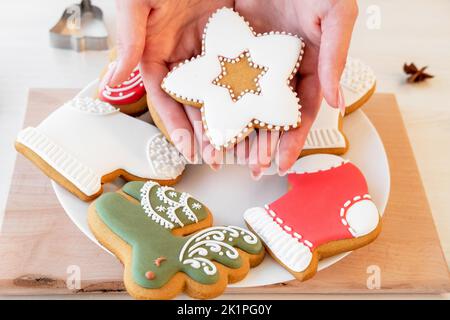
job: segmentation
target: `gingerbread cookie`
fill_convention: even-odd
[[[338,108],[334,108],[330,106],[323,99],[323,101],[317,116],[310,130],[301,154],[302,156],[319,153],[336,154],[342,154],[346,152],[348,148],[348,141],[342,129],[343,118]]]
[[[360,60],[348,56],[347,62],[342,75],[340,83],[343,90],[343,93],[346,104],[346,115],[347,115],[358,109],[368,101],[375,91],[376,87],[376,78],[372,69]]]
[[[16,150],[28,158],[47,175],[84,201],[92,200],[102,193],[102,184],[121,176],[128,180],[155,180],[163,184],[169,185],[174,183],[180,178],[185,166],[185,160],[167,141],[156,127],[142,121],[120,113],[118,109],[107,103],[89,98],[75,98],[56,110],[36,127],[28,127],[20,132],[16,141]]]
[[[348,141],[342,129],[343,119],[339,109],[329,106],[324,99],[316,119],[311,128],[302,151],[302,156],[319,153],[323,153],[340,155],[345,153],[349,149]],[[346,116],[360,107],[371,97],[375,90],[376,83],[374,74],[371,68],[359,60],[349,57],[346,64],[341,80],[341,84],[346,104]]]
[[[244,138],[256,127],[274,130],[287,130],[298,126],[301,119],[299,99],[295,91],[291,86],[291,82],[299,67],[303,52],[304,43],[301,39],[290,34],[275,32],[256,34],[250,26],[239,14],[228,8],[222,8],[212,15],[204,30],[202,54],[175,67],[162,82],[162,88],[173,98],[181,103],[201,108],[203,125],[211,144],[217,149],[230,147]]]
[[[288,181],[291,186],[290,191],[279,199],[263,208],[257,207],[247,210],[243,216],[248,225],[261,239],[272,256],[299,280],[303,281],[311,277],[316,273],[319,260],[344,252],[357,249],[370,243],[377,237],[381,229],[381,220],[378,211],[369,194],[367,184],[363,175],[355,165],[335,155],[318,154],[305,157],[297,161],[288,177]]]
[[[115,87],[110,87],[106,85],[98,90],[98,99],[111,104],[122,112],[129,115],[137,115],[141,114],[147,110],[147,98],[142,76],[138,67],[136,67],[132,72],[127,80]],[[115,62],[115,60],[109,64],[108,68],[112,67]],[[106,70],[105,71],[100,78],[102,78]]]
[[[245,277],[250,268],[260,263],[264,256],[264,248],[259,239],[252,233],[240,227],[211,227],[212,221],[211,213],[206,206],[185,192],[179,192],[169,187],[163,187],[151,181],[146,183],[140,182],[129,182],[120,192],[104,194],[90,205],[88,219],[89,225],[98,241],[116,255],[124,265],[124,281],[127,291],[136,299],[168,299],[174,297],[183,291],[195,298],[212,298],[222,294],[228,283],[239,281]]]

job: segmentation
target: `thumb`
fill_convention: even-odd
[[[319,77],[324,97],[328,104],[334,107],[342,109],[346,106],[340,88],[340,79],[346,62],[348,50],[355,21],[358,14],[358,9],[356,1],[338,1],[335,5],[331,7],[321,20],[321,26],[322,32],[320,44],[319,63]]]
[[[147,22],[148,16],[150,12],[150,6],[146,1],[140,0],[116,0],[117,22],[117,50],[118,56],[117,63],[111,74],[109,74],[109,80],[105,79],[105,82],[112,87],[117,86],[127,79],[135,67],[139,64],[145,45],[145,41]]]

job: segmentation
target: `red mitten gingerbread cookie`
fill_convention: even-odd
[[[262,208],[251,208],[245,212],[244,218],[249,227],[261,238],[271,255],[299,280],[305,280],[313,276],[317,272],[318,261],[324,258],[365,246],[375,239],[379,233],[381,228],[379,213],[368,192],[367,184],[363,175],[355,165],[337,156],[320,154],[304,157],[297,162],[288,177],[291,188],[289,192],[274,202]]]

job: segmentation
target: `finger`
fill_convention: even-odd
[[[262,129],[260,129],[255,140],[253,142],[251,146],[249,160],[249,166],[253,179],[258,180],[261,178],[265,170],[267,170],[270,166],[275,153],[279,138],[279,132]]]
[[[301,123],[298,128],[285,132],[281,135],[276,154],[276,162],[278,165],[278,169],[279,175],[285,175],[286,173],[298,159],[312,125],[316,117],[319,110],[322,98],[320,87],[320,81],[317,73],[312,73],[314,74],[305,75],[297,85],[297,90],[301,99],[302,108],[301,111]]]
[[[161,82],[168,72],[168,69],[164,63],[148,62],[143,61],[141,64],[141,70],[143,77],[145,87],[147,91],[147,98],[150,111],[154,121],[165,135],[185,157],[188,161],[192,163],[196,161],[195,140],[192,127],[188,118],[181,104],[175,101],[162,90],[160,86]]]
[[[234,150],[236,156],[237,164],[240,165],[247,165],[248,163],[250,151],[251,142],[253,135],[253,131],[250,135],[245,137],[242,141],[235,145]]]
[[[221,152],[215,149],[210,143],[205,133],[203,125],[201,118],[201,112],[196,108],[189,106],[185,106],[185,111],[191,124],[193,128],[197,143],[199,147],[201,153],[201,157],[205,163],[209,165],[212,169],[216,171],[220,169],[222,162],[221,156]]]
[[[358,14],[358,9],[356,1],[338,1],[335,5],[327,10],[327,12],[321,20],[321,25],[322,33],[320,42],[319,65],[319,75],[324,97],[330,106],[334,107],[345,108],[345,102],[339,88],[340,80],[346,61],[352,33],[355,21]]]
[[[116,0],[117,22],[117,50],[118,58],[115,70],[108,75],[110,79],[107,82],[109,86],[116,86],[120,84],[128,78],[134,68],[138,65],[145,47],[145,41],[147,21],[150,11],[150,7],[147,1],[141,0]]]

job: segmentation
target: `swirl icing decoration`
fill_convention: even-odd
[[[196,269],[202,268],[203,272],[207,275],[213,275],[217,273],[217,268],[212,262],[212,261],[206,258],[210,253],[215,253],[222,257],[225,256],[229,259],[236,260],[239,258],[239,252],[229,243],[234,243],[235,239],[240,238],[248,245],[254,245],[258,243],[258,238],[249,231],[239,227],[231,226],[233,227],[212,227],[204,230],[191,237],[185,244],[181,250],[179,257],[179,261],[184,264],[187,264]]]
[[[203,205],[195,200],[188,194],[184,192],[182,193],[176,191],[171,187],[161,186],[157,183],[152,181],[147,181],[141,189],[141,204],[148,217],[165,228],[171,229],[176,228],[183,227],[189,222],[198,222],[198,214],[202,215],[205,214]]]
[[[315,273],[317,268],[317,260],[324,256],[328,257],[342,252],[357,249],[369,243],[376,238],[379,232],[380,217],[377,209],[369,194],[366,181],[360,170],[352,163],[334,155],[319,154],[301,158],[296,164],[292,172],[288,176],[288,181],[291,186],[291,190],[280,198],[262,208],[251,208],[245,212],[244,218],[250,227],[257,233],[276,259],[300,280],[304,280]],[[339,242],[338,246],[333,246],[333,242]]]
[[[109,103],[115,105],[125,105],[134,103],[140,100],[144,96],[146,95],[146,92],[143,81],[142,76],[138,67],[136,67],[132,72],[129,77],[126,81],[119,85],[114,87],[110,87],[107,85],[100,90],[100,94],[99,96],[101,100]]]
[[[179,283],[179,277],[188,278],[202,285],[206,285],[205,290],[214,285],[224,286],[220,279],[222,275],[217,265],[222,265],[232,272],[250,266],[242,259],[250,259],[250,265],[262,260],[264,251],[261,241],[251,232],[239,227],[210,227],[210,213],[206,206],[189,194],[166,187],[162,187],[153,182],[128,182],[119,193],[107,193],[98,198],[91,207],[89,218],[89,225],[101,243],[107,242],[114,235],[119,237],[121,242],[128,244],[131,248],[131,262],[123,261],[125,265],[125,274],[130,273],[132,282],[151,296],[168,285],[174,285],[171,281]],[[100,233],[97,220],[108,229],[107,234]],[[120,257],[110,244],[105,245]],[[185,233],[178,231],[189,230]],[[162,298],[157,293],[156,297]]]

